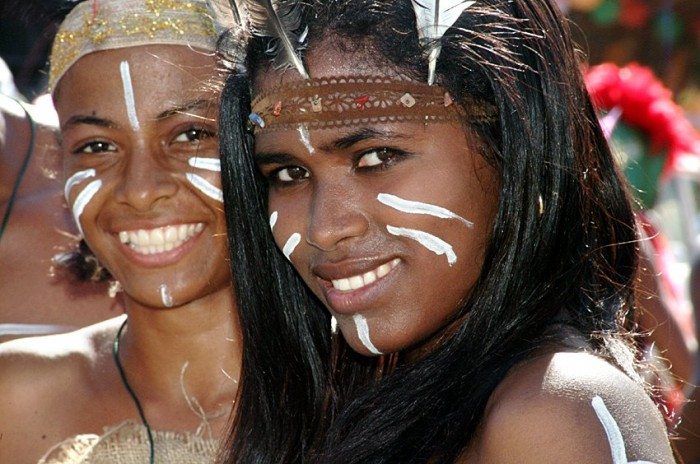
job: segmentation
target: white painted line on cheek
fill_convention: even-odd
[[[406,200],[391,194],[381,193],[376,197],[378,201],[399,211],[411,214],[422,214],[447,219],[456,219],[462,222],[469,228],[475,226],[472,222],[442,207],[426,203],[416,201]]]
[[[64,196],[67,202],[69,201],[69,195],[72,189],[76,184],[80,183],[89,178],[94,177],[96,173],[95,169],[86,169],[88,170],[79,171],[74,174],[70,177],[67,180],[64,187]]]
[[[222,190],[212,184],[202,177],[196,174],[192,173],[186,173],[186,177],[191,184],[196,188],[206,195],[215,200],[223,203],[223,194]]]
[[[168,286],[165,284],[161,284],[159,288],[159,290],[161,298],[163,305],[169,308],[173,306],[173,302]]]
[[[457,261],[457,257],[451,245],[439,238],[429,233],[418,230],[387,225],[388,232],[394,235],[405,237],[415,240],[428,249],[438,255],[445,255],[450,266],[451,266]]]
[[[221,172],[221,164],[220,159],[216,158],[200,157],[192,157],[188,159],[188,164],[193,167],[199,169],[217,172]]]
[[[122,61],[120,64],[120,72],[123,85],[123,89],[127,113],[130,124],[133,130],[140,130],[140,124],[136,112],[135,101],[129,65],[128,61]]]
[[[293,233],[288,239],[283,248],[283,253],[287,259],[291,261],[290,257],[293,252],[299,243],[301,239],[301,235],[298,233]]]
[[[102,181],[98,179],[89,183],[77,196],[72,208],[74,218],[81,236],[84,236],[80,221],[80,217],[84,211],[85,208],[102,186]]]
[[[378,355],[382,354],[373,344],[370,338],[368,324],[366,318],[360,314],[356,314],[352,317],[357,329],[358,337],[363,345],[373,354]]]
[[[604,402],[600,396],[595,396],[591,402],[597,416],[603,427],[609,442],[611,449],[613,464],[654,464],[653,462],[647,461],[637,461],[629,462],[627,459],[624,441],[618,425],[613,417],[605,405]]]
[[[269,222],[269,223],[271,231],[273,231],[278,219],[278,213],[279,212],[275,211],[270,215]]]
[[[298,127],[298,131],[300,135],[300,139],[309,152],[310,156],[314,154],[315,150],[310,140],[310,136],[308,128],[305,124],[300,124]]]

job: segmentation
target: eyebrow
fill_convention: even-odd
[[[377,139],[404,138],[407,137],[389,130],[379,130],[371,128],[363,128],[333,141],[319,148],[324,151],[342,150],[350,147],[360,142],[371,139]]]
[[[268,153],[262,152],[264,153],[256,153],[254,157],[255,161],[258,165],[283,164],[288,164],[293,163],[298,159],[291,155],[283,153],[278,153],[272,152]]]
[[[160,120],[166,119],[175,115],[185,113],[192,110],[197,109],[207,108],[211,106],[216,104],[213,100],[207,99],[199,99],[187,102],[164,111],[158,114],[155,119]]]
[[[114,122],[110,120],[90,115],[76,115],[69,118],[66,123],[61,126],[62,131],[74,126],[82,124],[95,125],[100,127],[109,128],[115,128],[120,126]]]

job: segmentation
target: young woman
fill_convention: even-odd
[[[321,0],[302,3],[278,2],[277,19],[263,3],[245,2],[252,33],[246,63],[228,78],[222,99],[222,149],[225,198],[236,199],[236,207],[227,209],[232,265],[244,336],[244,380],[226,462],[451,463],[674,462],[662,418],[635,373],[633,350],[623,326],[633,308],[637,253],[634,215],[584,88],[567,28],[554,3],[546,0],[488,0],[445,2],[398,0]],[[284,40],[271,36],[276,20],[289,29]],[[253,127],[255,148],[241,152]],[[256,423],[246,418],[256,410]]]
[[[212,462],[236,394],[239,375],[241,342],[228,265],[225,220],[221,201],[217,132],[218,94],[210,84],[216,67],[214,52],[216,35],[204,1],[115,0],[81,3],[65,18],[54,44],[50,82],[60,121],[67,204],[88,247],[120,286],[127,315],[68,334],[8,342],[0,347],[0,462],[26,463],[47,462]]]

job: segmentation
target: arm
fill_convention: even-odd
[[[489,406],[478,448],[479,462],[508,464],[581,463],[601,464],[606,463],[622,464],[643,461],[659,464],[674,463],[663,420],[656,407],[641,387],[607,362],[586,353],[558,353],[530,361],[515,368],[497,389]]]

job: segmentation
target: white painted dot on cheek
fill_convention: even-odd
[[[206,170],[214,172],[221,172],[221,164],[220,159],[216,158],[202,157],[192,157],[188,159],[188,164],[193,167],[199,169]]]
[[[278,213],[279,212],[275,211],[270,215],[269,223],[271,231],[273,231],[278,219]]]
[[[301,235],[298,233],[293,233],[288,239],[283,248],[283,253],[286,258],[291,261],[291,255],[301,240]]]
[[[128,119],[133,130],[140,130],[140,124],[137,117],[134,94],[129,64],[126,60],[120,63],[120,73],[123,85],[123,89]]]
[[[474,226],[472,222],[445,208],[427,203],[417,201],[407,200],[394,195],[384,193],[380,193],[377,197],[378,201],[399,211],[411,214],[423,214],[445,219],[455,219],[460,221],[470,228]]]
[[[223,194],[222,190],[212,184],[202,177],[196,174],[192,173],[186,173],[186,177],[191,184],[207,196],[219,202],[223,203]]]
[[[80,222],[80,217],[88,203],[93,199],[94,195],[98,192],[102,185],[102,181],[98,179],[89,183],[77,196],[72,208],[73,215],[81,236],[84,236],[82,226]]]
[[[64,196],[67,202],[69,202],[69,196],[72,189],[76,184],[80,183],[89,178],[94,177],[96,173],[95,169],[86,169],[88,170],[79,171],[75,173],[70,177],[67,180],[64,187]]]
[[[369,327],[366,318],[360,314],[355,314],[353,317],[357,330],[358,337],[362,344],[373,354],[378,355],[382,354],[374,345],[371,340],[369,332]]]
[[[161,284],[159,288],[159,291],[163,305],[169,308],[173,306],[173,301],[168,286],[165,284]]]
[[[457,261],[457,257],[451,245],[439,238],[426,232],[418,230],[387,225],[388,232],[394,235],[413,239],[428,249],[438,255],[445,255],[450,266],[451,266]]]

